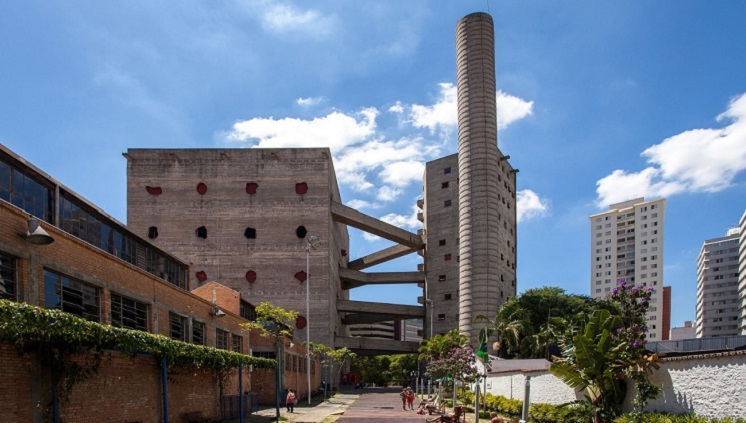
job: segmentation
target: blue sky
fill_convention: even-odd
[[[658,1],[601,2],[513,1],[231,1],[215,2],[149,1],[103,2],[74,0],[62,2],[25,1],[0,3],[0,142],[121,220],[126,218],[126,160],[120,155],[128,148],[150,148],[330,146],[345,203],[414,231],[418,227],[412,209],[420,193],[423,162],[456,152],[455,79],[455,22],[474,11],[490,11],[495,21],[500,148],[519,172],[518,291],[545,285],[563,286],[568,292],[589,294],[590,216],[605,204],[638,196],[668,198],[665,234],[665,284],[673,287],[673,327],[695,318],[696,259],[703,240],[723,236],[746,210],[746,31],[744,2]],[[415,303],[418,289],[397,287],[389,290],[355,290],[354,297],[386,302]],[[352,258],[388,246],[384,240],[369,239],[353,232]],[[420,258],[414,254],[382,268],[412,270]]]

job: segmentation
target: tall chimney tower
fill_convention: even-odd
[[[504,300],[501,295],[500,268],[500,249],[499,186],[498,174],[500,155],[497,146],[496,92],[494,46],[494,27],[492,17],[485,13],[473,13],[458,21],[456,29],[458,102],[459,233],[459,331],[470,338],[472,345],[477,346],[479,331],[484,325],[473,325],[474,316],[481,315],[493,319]]]

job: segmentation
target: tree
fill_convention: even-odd
[[[550,372],[564,381],[570,387],[586,391],[586,400],[592,405],[595,423],[608,422],[620,413],[620,406],[626,394],[626,381],[631,379],[638,386],[638,394],[634,400],[635,412],[640,414],[646,403],[660,394],[660,389],[649,381],[648,374],[658,367],[656,354],[648,354],[644,347],[646,336],[645,315],[648,308],[652,289],[629,285],[622,279],[613,291],[610,301],[618,306],[623,312],[619,315],[612,315],[608,310],[602,309],[596,310],[590,317],[576,325],[569,325],[567,332],[558,338],[562,349],[562,357],[554,357],[554,361],[550,367]]]
[[[413,354],[401,354],[397,355],[391,355],[390,358],[391,362],[390,363],[389,369],[391,376],[394,380],[406,380],[410,378],[412,374],[416,374],[418,370],[418,363],[417,356]]]
[[[571,322],[580,314],[587,315],[598,309],[615,309],[607,302],[595,301],[586,296],[571,294],[566,294],[564,289],[557,287],[543,287],[528,290],[518,296],[509,298],[491,322],[487,316],[477,316],[475,322],[488,322],[488,328],[491,333],[497,334],[501,347],[498,355],[507,358],[548,358],[548,348],[556,342],[556,334],[564,332],[566,323]]]
[[[247,323],[242,324],[242,328],[247,331],[256,330],[263,336],[273,336],[277,342],[282,337],[293,337],[293,327],[299,314],[297,311],[288,311],[280,307],[275,306],[268,302],[262,302],[256,308],[256,319]]]
[[[434,337],[422,340],[419,347],[419,360],[435,360],[446,356],[453,349],[465,345],[468,341],[469,338],[459,333],[458,329],[453,329],[447,333],[435,335]]]

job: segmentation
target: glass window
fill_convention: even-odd
[[[244,301],[240,301],[240,316],[246,320],[253,321],[257,319],[255,308],[254,306]]]
[[[50,223],[52,222],[52,191],[31,177],[16,169],[6,162],[0,161],[0,199],[7,201],[36,217]]]
[[[173,313],[169,313],[169,336],[173,339],[182,341],[186,341],[187,327],[187,322],[186,317]]]
[[[125,328],[144,331],[148,330],[148,305],[113,293],[111,295],[111,324],[112,326]]]
[[[269,351],[253,351],[252,354],[253,357],[257,357],[270,359],[275,360],[276,356],[275,352]]]
[[[205,324],[201,322],[196,321],[192,320],[192,343],[200,345],[205,345]]]
[[[100,321],[99,306],[99,291],[97,287],[90,285],[46,269],[44,271],[44,282],[45,308],[52,309],[58,309],[78,316],[88,320],[96,321]]]
[[[231,337],[231,350],[235,352],[242,353],[242,337],[238,335],[232,334]]]
[[[10,257],[2,254],[0,254],[0,299],[16,300],[16,295],[15,264],[14,260]]]
[[[220,329],[216,329],[216,348],[220,349],[224,349],[227,350],[228,348],[228,332]]]

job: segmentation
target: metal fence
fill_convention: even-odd
[[[700,352],[728,350],[732,350],[746,346],[746,336],[731,336],[727,337],[699,338],[682,340],[649,342],[645,345],[647,350],[658,353],[669,353]]]

